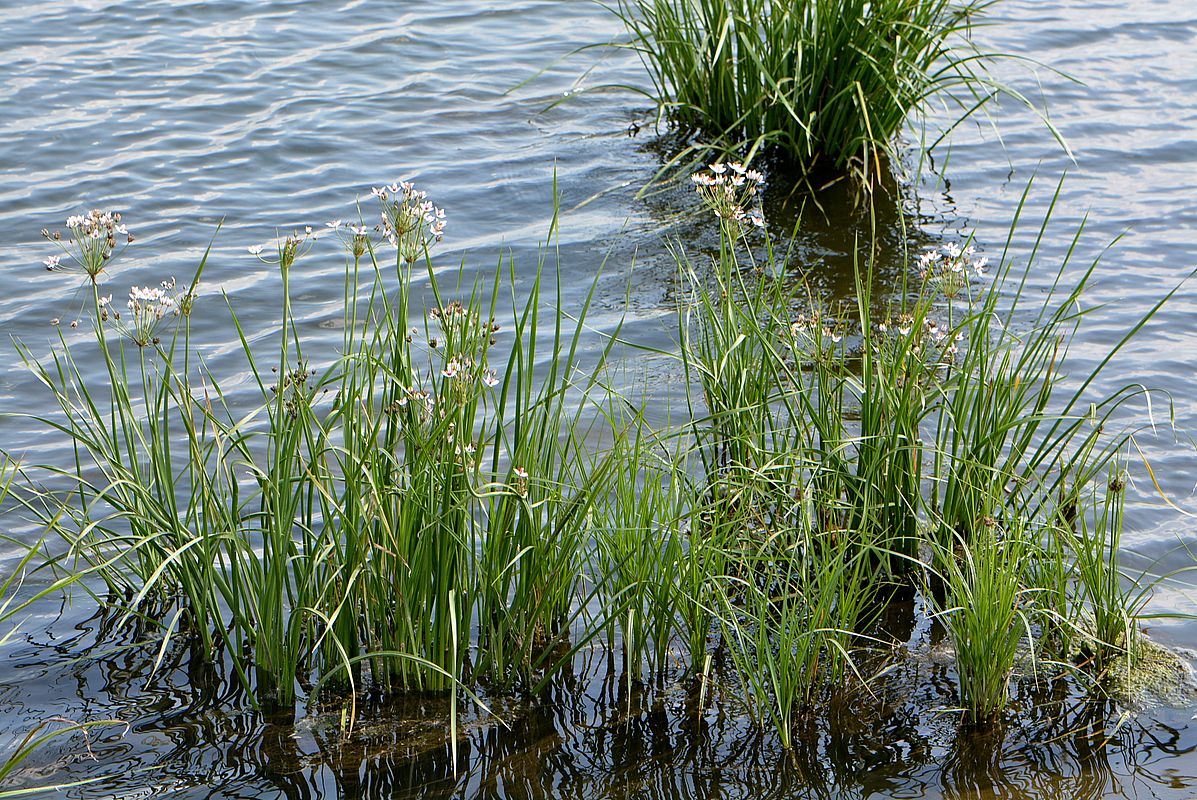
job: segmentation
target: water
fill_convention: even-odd
[[[227,291],[254,341],[268,336],[279,320],[277,276],[244,250],[284,229],[354,215],[354,200],[382,181],[416,178],[451,214],[441,265],[485,275],[508,250],[526,279],[552,219],[554,176],[560,193],[564,303],[576,304],[599,276],[599,327],[627,314],[627,335],[662,348],[670,344],[670,267],[660,240],[701,230],[689,195],[635,196],[659,164],[647,111],[634,95],[578,90],[642,80],[635,59],[620,53],[567,55],[578,47],[618,35],[618,25],[597,5],[577,0],[525,0],[500,7],[469,0],[433,4],[282,2],[93,2],[0,3],[0,275],[0,327],[41,352],[82,303],[72,278],[46,273],[38,263],[50,252],[36,232],[93,205],[121,209],[138,237],[108,282],[118,299],[130,285],[189,275],[218,227],[198,334],[209,362],[235,392],[248,385],[217,290]],[[929,656],[935,631],[910,630],[910,660],[877,694],[829,702],[792,758],[749,730],[729,696],[695,719],[685,687],[670,684],[650,701],[609,678],[601,656],[581,660],[576,681],[542,702],[500,708],[511,730],[472,720],[458,745],[457,773],[443,735],[445,710],[432,700],[406,702],[402,708],[366,708],[357,734],[342,738],[335,719],[267,720],[232,711],[215,683],[170,665],[147,681],[147,653],[116,650],[82,608],[46,605],[0,653],[0,733],[16,738],[43,719],[120,717],[130,726],[96,732],[90,758],[79,737],[54,741],[29,760],[21,784],[100,778],[70,791],[76,797],[657,797],[1189,797],[1197,792],[1197,737],[1191,701],[1120,716],[1059,696],[1019,689],[1020,722],[997,736],[958,732],[950,714],[927,713],[954,697],[949,669]],[[1027,181],[1037,175],[1024,217],[1040,219],[1061,176],[1067,173],[1037,276],[1055,266],[1085,217],[1080,264],[1121,236],[1104,258],[1088,302],[1104,303],[1075,349],[1082,374],[1132,321],[1197,265],[1197,10],[1186,0],[1003,0],[975,36],[985,49],[1028,56],[1080,80],[1013,62],[998,63],[996,73],[1046,107],[1076,154],[1073,162],[1035,115],[1012,101],[991,109],[997,131],[980,119],[955,131],[919,192],[926,233],[967,236],[996,253]],[[1099,389],[1141,381],[1171,393],[1180,431],[1197,432],[1197,404],[1188,388],[1197,359],[1192,324],[1196,294],[1187,286],[1110,369]],[[804,265],[832,292],[847,285],[853,236],[863,225],[841,201],[828,200],[826,217],[808,211],[802,240]],[[332,248],[304,261],[294,284],[306,334],[338,342],[341,261]],[[1189,522],[1140,485],[1128,542],[1148,560],[1179,566],[1178,542],[1193,543]],[[1141,436],[1143,450],[1172,501],[1189,505],[1197,477],[1193,448],[1164,427]],[[0,408],[35,412],[45,400],[6,347],[0,372]],[[0,443],[51,458],[63,445],[17,420],[2,419]],[[1197,627],[1161,619],[1151,632],[1169,645],[1197,646]],[[1191,611],[1185,593],[1158,592],[1153,611]],[[670,381],[668,366],[645,358],[632,369]]]

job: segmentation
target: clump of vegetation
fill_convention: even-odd
[[[868,264],[859,269],[855,307],[822,309],[787,279],[755,199],[763,176],[738,163],[718,163],[694,178],[701,199],[719,220],[720,250],[708,265],[693,262],[679,244],[674,250],[687,290],[678,310],[679,360],[691,390],[685,418],[655,429],[604,373],[617,329],[584,372],[579,363],[590,298],[571,316],[546,290],[543,263],[521,300],[500,279],[447,289],[431,261],[446,215],[409,183],[376,188],[380,224],[334,222],[249,249],[281,273],[283,326],[272,350],[262,353],[232,316],[255,401],[241,408],[194,351],[190,323],[206,306],[198,290],[207,255],[187,286],[134,287],[121,310],[96,280],[117,261],[116,233],[129,236],[117,214],[77,217],[50,268],[76,265],[91,293],[90,342],[64,333],[48,358],[20,351],[58,408],[28,421],[62,434],[74,448],[72,463],[6,465],[16,499],[50,537],[19,565],[63,570],[53,592],[77,583],[141,624],[157,622],[158,663],[170,648],[186,647],[194,661],[225,664],[260,707],[287,706],[325,690],[352,700],[364,688],[474,694],[477,690],[538,692],[578,649],[604,637],[631,681],[659,678],[676,665],[705,687],[720,652],[754,717],[790,746],[794,717],[833,687],[868,682],[860,655],[890,646],[872,628],[893,589],[930,595],[955,642],[962,702],[975,722],[995,718],[1004,706],[1015,654],[1025,636],[1057,648],[1089,619],[1101,669],[1133,650],[1143,596],[1124,592],[1116,578],[1122,478],[1108,472],[1131,433],[1112,424],[1121,409],[1145,390],[1133,385],[1106,397],[1088,397],[1095,376],[1065,385],[1061,365],[1082,317],[1077,301],[1094,268],[1026,313],[1020,276],[1005,257],[993,268],[966,242],[931,247],[912,264],[909,291],[891,308],[873,302]],[[315,364],[290,298],[290,274],[329,237],[345,261],[344,341],[337,356]],[[1095,518],[1078,517],[1075,499],[1104,480],[1108,494]]]
[[[931,98],[957,89],[965,115],[994,91],[983,72],[984,63],[967,37],[971,26],[990,0],[622,0],[614,8],[630,32],[630,46],[638,53],[652,80],[651,95],[668,121],[687,133],[702,133],[710,144],[751,154],[763,148],[778,151],[804,171],[825,167],[838,174],[853,174],[866,186],[880,179],[900,128]]]

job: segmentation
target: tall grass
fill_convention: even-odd
[[[198,663],[224,662],[259,707],[285,706],[327,690],[352,699],[362,690],[450,692],[476,690],[538,692],[580,650],[606,634],[612,654],[621,646],[626,678],[664,681],[674,668],[705,686],[729,663],[755,718],[791,745],[795,720],[831,689],[861,683],[859,652],[886,646],[867,635],[892,586],[914,587],[933,596],[956,644],[962,701],[975,722],[998,716],[1022,635],[1063,638],[1090,621],[1102,664],[1132,648],[1144,596],[1121,585],[1115,564],[1123,502],[1108,471],[1134,428],[1119,422],[1146,390],[1137,384],[1094,397],[1096,376],[1159,308],[1149,309],[1087,376],[1066,381],[1065,358],[1085,314],[1076,310],[1095,263],[1066,288],[1067,257],[1046,300],[1034,304],[1009,252],[991,270],[966,243],[945,243],[917,257],[904,294],[889,308],[873,296],[870,264],[858,266],[855,305],[825,309],[792,281],[754,203],[763,176],[740,164],[720,164],[694,179],[702,199],[720,220],[720,250],[708,268],[674,247],[682,282],[676,357],[688,388],[688,416],[657,427],[611,383],[605,368],[622,335],[618,326],[581,362],[594,286],[573,315],[563,307],[562,273],[543,260],[525,286],[502,261],[491,278],[451,283],[432,263],[444,216],[409,184],[377,188],[382,237],[360,224],[331,226],[345,265],[344,334],[339,354],[318,359],[291,300],[291,279],[321,243],[307,230],[250,251],[279,271],[281,330],[265,348],[230,315],[249,383],[235,392],[197,356],[191,317],[209,310],[197,290],[207,256],[188,287],[135,288],[121,314],[90,279],[93,338],[80,343],[63,332],[49,357],[20,351],[57,409],[25,420],[65,438],[73,456],[66,462],[7,467],[13,497],[47,532],[18,568],[42,565],[62,572],[46,593],[77,585],[105,596],[133,631],[151,629],[158,665],[177,647]],[[1105,501],[1091,518],[1078,514],[1078,503],[1104,479]],[[27,605],[6,599],[0,622]]]
[[[841,686],[846,675],[856,672],[852,651],[865,641],[858,633],[867,623],[864,610],[870,605],[875,589],[865,557],[846,537],[825,534],[819,537],[809,525],[781,537],[793,543],[778,550],[770,539],[735,558],[741,569],[719,581],[719,621],[724,645],[730,655],[753,715],[778,733],[783,748],[792,747],[795,715],[810,706],[828,686]]]
[[[1107,467],[1105,484],[1095,481],[1082,490],[1071,487],[1062,492],[1048,540],[1048,555],[1039,581],[1045,588],[1041,613],[1047,633],[1044,650],[1057,658],[1072,660],[1093,679],[1098,688],[1106,679],[1119,679],[1114,670],[1133,673],[1143,652],[1143,635],[1138,626],[1146,614],[1146,607],[1157,584],[1168,576],[1129,572],[1123,565],[1122,538],[1128,473],[1120,460],[1113,460]]]
[[[67,546],[67,559],[102,577],[127,616],[164,618],[160,649],[185,640],[199,659],[225,659],[261,705],[291,705],[301,684],[359,689],[364,666],[376,686],[440,691],[472,681],[469,662],[476,624],[483,634],[478,673],[502,684],[542,669],[574,617],[590,503],[605,462],[582,459],[582,428],[568,416],[584,406],[588,385],[577,386],[576,353],[586,314],[569,330],[555,313],[548,351],[542,352],[540,275],[514,313],[514,341],[502,373],[488,364],[489,349],[503,335],[496,321],[499,284],[476,286],[461,300],[447,300],[428,258],[442,224],[413,186],[380,189],[380,214],[396,240],[389,264],[364,226],[336,226],[346,257],[346,332],[342,354],[319,370],[310,365],[291,300],[290,276],[317,243],[308,231],[250,251],[280,270],[283,326],[275,352],[262,357],[233,314],[231,318],[260,401],[246,412],[226,405],[219,379],[194,362],[189,323],[200,273],[180,295],[165,284],[146,301],[136,286],[124,317],[95,291],[93,329],[105,382],[92,382],[64,335],[47,365],[26,354],[28,366],[56,398],[62,415],[34,419],[68,436],[76,456],[71,467],[27,465],[21,501]],[[413,311],[413,287],[420,276],[432,286],[426,308]],[[153,322],[152,332],[136,326],[140,313]],[[541,359],[552,365],[547,376],[537,372]]]
[[[669,666],[670,649],[680,625],[681,604],[687,601],[677,570],[687,557],[683,524],[688,515],[689,486],[685,475],[679,470],[676,456],[654,439],[643,418],[643,411],[626,409],[617,404],[609,412],[613,441],[609,495],[596,509],[594,552],[596,563],[591,571],[611,620],[609,638],[618,630],[623,649],[624,667],[629,679],[641,680],[645,674],[662,677]]]
[[[1051,594],[1048,586],[1032,586],[1031,577],[1051,581],[1042,553],[1059,514],[1061,494],[1094,485],[1140,423],[1126,422],[1148,390],[1134,383],[1101,397],[1089,391],[1101,371],[1160,307],[1149,308],[1086,376],[1065,382],[1068,351],[1085,316],[1080,299],[1099,262],[1075,270],[1069,248],[1045,301],[1027,306],[1027,272],[1014,272],[1008,252],[991,268],[969,243],[945,243],[919,255],[909,290],[892,309],[878,313],[867,265],[857,270],[857,305],[838,315],[819,307],[794,308],[801,293],[769,286],[769,276],[782,272],[772,262],[756,275],[749,254],[770,244],[752,241],[751,198],[733,179],[744,168],[720,167],[697,179],[699,194],[722,221],[723,243],[711,276],[705,278],[683,261],[692,299],[682,355],[700,387],[707,416],[694,414],[695,435],[703,460],[712,513],[731,519],[740,545],[783,541],[796,531],[811,530],[809,542],[781,561],[816,569],[828,556],[836,563],[867,563],[870,581],[921,585],[921,575],[929,569],[933,596],[946,592],[957,634],[962,694],[974,720],[992,717],[1002,705],[1018,638],[1031,624],[1025,611]],[[784,633],[760,634],[766,619],[757,614],[757,624],[726,629],[724,639],[746,644],[762,634],[752,653],[736,661],[741,671],[767,657],[762,645]],[[744,558],[732,556],[726,568],[742,594],[751,596],[750,568]],[[1081,565],[1085,557],[1070,545],[1056,563]],[[1062,580],[1064,596],[1074,604],[1082,585]],[[866,607],[851,590],[843,590],[847,607]],[[843,630],[860,630],[861,620],[846,615]],[[1034,265],[1045,222],[1029,262]],[[763,693],[777,700],[779,688]],[[990,640],[977,638],[989,626]]]
[[[968,100],[961,113],[990,94],[980,61],[967,36],[975,18],[990,4],[990,0],[781,0],[622,0],[613,8],[628,28],[630,43],[650,74],[653,96],[664,117],[686,132],[700,132],[721,146],[742,152],[775,149],[807,171],[824,166],[841,174],[854,173],[867,185],[880,178],[900,128],[930,98],[963,86]]]
[[[505,475],[505,490],[492,495],[485,510],[486,529],[481,556],[484,577],[479,608],[483,644],[482,666],[503,686],[516,677],[533,686],[532,677],[569,642],[571,625],[579,618],[585,553],[594,534],[595,505],[606,496],[615,464],[611,454],[590,454],[586,416],[591,396],[615,338],[597,356],[592,369],[584,374],[579,366],[579,348],[594,290],[594,284],[570,330],[561,302],[562,273],[556,274],[551,337],[540,343],[542,298],[539,274],[519,314],[515,314],[512,354],[492,414],[496,422],[492,475]],[[540,373],[536,366],[542,359],[548,363],[547,372]]]
[[[1024,595],[1030,591],[1026,582],[1027,568],[1033,548],[1028,535],[1017,521],[1014,526],[1002,530],[997,522],[983,532],[975,534],[967,544],[959,543],[953,552],[942,554],[938,560],[943,566],[946,591],[941,617],[954,643],[960,698],[969,721],[975,723],[991,720],[1007,705],[1009,684],[1019,652],[1020,642],[1031,637],[1031,621],[1025,611]]]

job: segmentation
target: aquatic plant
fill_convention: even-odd
[[[777,150],[804,171],[826,166],[840,174],[853,173],[865,186],[879,180],[899,130],[931,97],[958,94],[964,115],[993,92],[980,55],[967,38],[971,25],[991,0],[872,0],[621,0],[611,8],[624,22],[631,39],[626,46],[637,52],[653,83],[647,94],[657,103],[661,115],[684,132],[705,134],[707,143],[751,154],[763,149]]]
[[[628,680],[641,680],[645,673],[663,677],[668,666],[669,649],[681,625],[684,603],[703,603],[702,578],[697,596],[684,583],[678,569],[690,555],[685,533],[692,497],[688,477],[680,467],[685,462],[648,428],[641,409],[628,409],[613,400],[606,415],[612,429],[611,468],[607,497],[595,507],[593,561],[590,573],[599,590],[609,623],[608,637],[614,653],[614,633],[618,630]]]
[[[450,282],[432,263],[446,215],[410,183],[377,187],[378,225],[338,220],[248,248],[279,273],[282,329],[264,346],[230,313],[248,385],[235,392],[197,355],[191,320],[210,309],[199,291],[209,254],[188,281],[134,287],[121,308],[82,270],[91,298],[90,339],[58,330],[58,344],[43,358],[17,347],[57,408],[24,420],[62,434],[72,450],[67,463],[4,463],[10,502],[30,513],[47,534],[17,567],[60,572],[40,596],[78,586],[117,611],[116,629],[153,648],[155,669],[184,657],[206,667],[222,664],[260,708],[290,707],[301,697],[335,691],[352,707],[362,689],[448,693],[453,725],[459,696],[477,690],[538,692],[604,633],[612,660],[620,648],[628,685],[688,675],[702,705],[720,681],[737,681],[752,717],[791,745],[796,721],[827,691],[870,681],[863,664],[883,661],[886,643],[873,627],[893,590],[920,591],[934,602],[955,643],[962,704],[973,721],[992,720],[1003,706],[1019,639],[1038,636],[1039,653],[1089,629],[1090,655],[1103,666],[1131,651],[1146,593],[1121,586],[1117,569],[1121,477],[1104,477],[1136,427],[1116,424],[1143,386],[1091,397],[1096,376],[1156,310],[1151,308],[1087,376],[1067,382],[1062,365],[1082,319],[1079,300],[1095,264],[1065,290],[1062,264],[1051,295],[1032,306],[1008,251],[991,270],[969,242],[944,242],[913,259],[905,291],[887,308],[873,296],[869,263],[857,267],[855,305],[829,309],[791,278],[756,202],[763,176],[742,164],[717,162],[694,178],[696,193],[719,225],[719,251],[696,264],[680,242],[672,246],[681,278],[676,361],[688,387],[686,414],[656,425],[606,369],[623,335],[618,324],[579,365],[596,283],[573,315],[563,308],[562,275],[544,259],[525,286],[502,261],[491,278]],[[317,358],[293,305],[290,280],[330,237],[345,265],[343,339],[338,354]],[[1104,479],[1106,509],[1079,520],[1078,501]],[[25,606],[13,577],[3,587],[0,623]]]
[[[1072,486],[1062,487],[1047,542],[1049,557],[1041,570],[1045,594],[1040,614],[1045,632],[1044,649],[1056,658],[1076,665],[1093,680],[1092,688],[1100,692],[1105,681],[1115,684],[1133,674],[1147,643],[1140,629],[1140,622],[1149,616],[1145,608],[1159,582],[1191,571],[1192,567],[1183,567],[1167,575],[1153,575],[1146,569],[1133,573],[1124,566],[1122,540],[1128,473],[1121,457],[1108,463],[1105,484],[1094,480],[1082,490]]]
[[[365,225],[329,224],[347,252],[344,355],[319,370],[310,366],[291,304],[290,275],[314,249],[320,233],[310,228],[249,249],[251,255],[278,268],[282,281],[282,334],[266,368],[234,313],[232,321],[261,400],[246,413],[229,407],[219,379],[194,362],[189,323],[206,255],[189,287],[177,292],[172,279],[153,289],[134,287],[124,312],[94,290],[92,326],[107,384],[91,383],[65,336],[47,366],[22,349],[30,369],[51,390],[62,416],[39,420],[67,434],[75,450],[75,468],[23,465],[20,501],[68,546],[67,559],[102,579],[127,616],[142,617],[151,604],[165,621],[160,650],[182,637],[200,660],[224,657],[261,704],[289,705],[301,681],[356,687],[364,661],[378,686],[443,690],[464,676],[477,611],[495,645],[484,671],[505,681],[513,670],[542,668],[543,651],[572,615],[587,481],[567,439],[577,339],[564,336],[558,315],[551,358],[559,369],[546,381],[533,373],[539,335],[539,277],[515,326],[517,344],[502,376],[487,364],[487,353],[500,331],[494,320],[497,282],[484,306],[477,286],[466,302],[443,300],[435,273],[427,271],[433,294],[422,337],[407,317],[415,251],[427,252],[443,235],[445,214],[408,183],[378,189],[382,239],[395,253],[389,270]],[[40,488],[38,472],[67,487]],[[506,646],[523,653],[521,661],[499,657]],[[555,586],[536,604],[520,593],[543,593]]]
[[[31,728],[0,761],[0,785],[9,779],[32,754],[52,740],[76,733],[83,735],[85,751],[94,758],[90,751],[89,731],[93,728],[123,726],[127,729],[129,724],[117,719],[101,719],[84,722],[78,722],[63,718],[46,719]],[[0,789],[0,799],[5,798],[27,797],[44,793],[59,792],[100,781],[102,776],[82,780],[30,788],[10,789]]]
[[[1023,308],[1027,272],[1013,274],[1008,252],[992,270],[971,244],[944,243],[918,256],[907,294],[878,321],[866,269],[857,270],[857,307],[835,314],[808,300],[795,318],[788,314],[801,296],[772,277],[783,273],[774,260],[754,270],[748,216],[720,209],[709,188],[728,170],[717,170],[698,181],[702,198],[721,220],[721,249],[705,278],[677,251],[692,301],[682,309],[682,359],[702,390],[702,406],[692,417],[713,513],[732,520],[740,541],[782,541],[808,526],[823,541],[835,541],[840,559],[864,559],[871,580],[918,585],[925,570],[930,570],[933,595],[942,591],[973,610],[953,617],[961,635],[1014,613],[1025,629],[1031,624],[1022,609],[1047,602],[1052,585],[1063,585],[1063,602],[1075,610],[1077,597],[1071,578],[1053,582],[1047,552],[1062,490],[1092,486],[1136,429],[1115,424],[1130,404],[1144,397],[1146,388],[1135,383],[1098,398],[1088,393],[1099,372],[1160,307],[1151,308],[1107,353],[1094,373],[1066,385],[1062,366],[1084,315],[1079,300],[1098,262],[1085,267],[1068,291],[1060,288],[1073,251],[1069,250],[1042,305]],[[1017,638],[1011,617],[995,641],[975,641],[962,648],[962,693],[974,719],[990,718],[1002,705]],[[827,547],[808,545],[787,562],[817,563]],[[728,572],[742,577],[743,557],[728,557]],[[1056,561],[1069,570],[1076,557],[1071,545]],[[750,638],[737,626],[724,632],[745,644]],[[776,258],[767,238],[763,245],[770,259]],[[860,631],[858,619],[842,629]],[[994,542],[995,525],[1007,531]]]
[[[1008,528],[997,521],[972,535],[967,543],[959,540],[951,552],[941,553],[937,560],[945,574],[941,575],[946,590],[939,616],[951,636],[959,684],[960,699],[969,721],[975,723],[993,720],[1009,701],[1008,688],[1022,641],[1031,639],[1031,622],[1024,610],[1024,596],[1033,590],[1026,584],[1027,568],[1033,548],[1023,522],[1016,519]]]

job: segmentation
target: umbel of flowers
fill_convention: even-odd
[[[118,212],[104,211],[94,209],[86,214],[69,216],[65,224],[70,234],[65,238],[60,231],[51,232],[47,229],[41,229],[42,236],[58,245],[63,253],[49,256],[43,263],[49,271],[70,272],[83,275],[93,284],[97,283],[100,275],[111,260],[126,246],[136,240],[122,221],[122,215]]]
[[[747,222],[759,228],[765,225],[763,214],[753,205],[760,187],[764,182],[764,176],[759,171],[747,168],[741,162],[717,163],[709,165],[709,171],[700,171],[691,176],[697,192],[717,217],[725,222]]]

